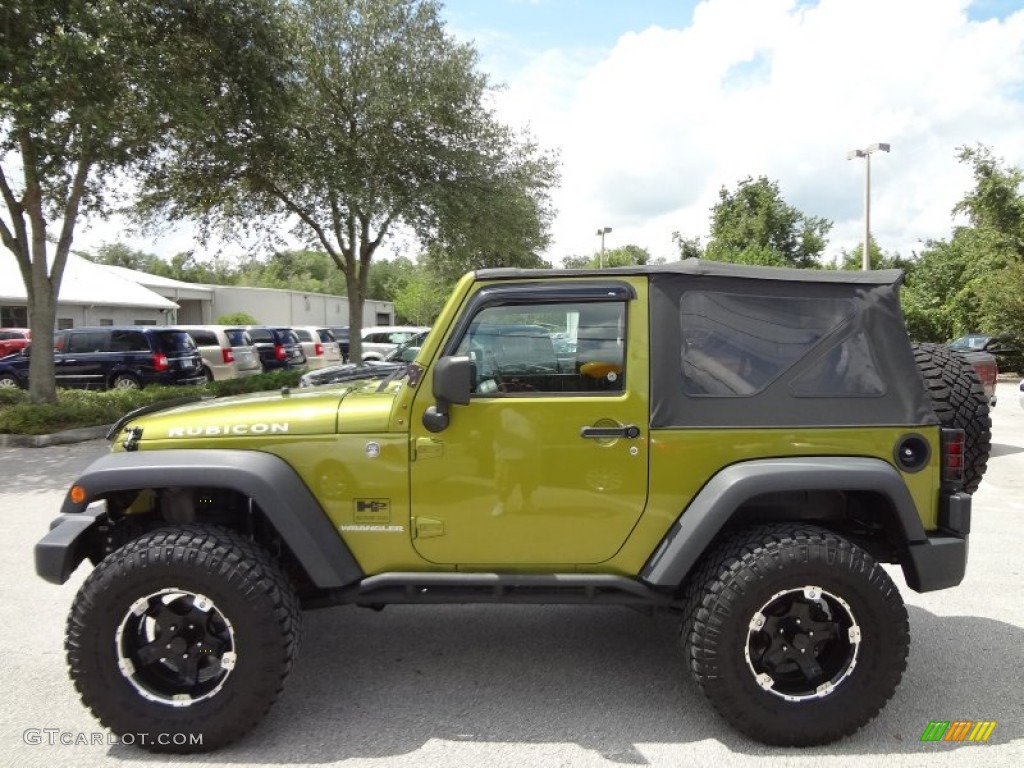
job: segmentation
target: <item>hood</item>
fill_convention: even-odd
[[[396,390],[377,392],[378,381],[368,382],[354,382],[354,386],[325,389],[285,390],[205,400],[154,412],[141,414],[123,424],[117,439],[127,438],[129,429],[142,428],[142,442],[152,440],[208,440],[220,438],[250,438],[334,434],[341,432],[386,431]]]
[[[303,375],[300,381],[300,387],[306,387],[368,379],[383,379],[408,366],[406,362],[373,361],[365,361],[360,363],[346,363],[309,372]]]

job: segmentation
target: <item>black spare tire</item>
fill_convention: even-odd
[[[989,405],[980,380],[972,365],[957,352],[939,344],[918,343],[913,345],[914,355],[936,414],[943,426],[960,429],[965,432],[964,487],[969,494],[976,491],[986,470],[991,447],[991,418]]]

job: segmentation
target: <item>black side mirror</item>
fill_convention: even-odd
[[[453,404],[465,405],[470,403],[471,389],[471,364],[469,358],[464,356],[440,358],[434,368],[433,377],[433,388],[436,404],[428,408],[423,414],[423,423],[428,431],[436,433],[445,430],[450,423],[449,406]]]

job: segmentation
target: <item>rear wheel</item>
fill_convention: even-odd
[[[129,374],[119,374],[112,378],[111,387],[115,389],[126,390],[134,390],[141,389],[141,384],[137,378]]]
[[[263,549],[231,530],[199,526],[179,526],[149,533],[108,556],[90,575],[76,597],[68,623],[66,647],[71,676],[84,702],[104,725],[138,746],[156,752],[194,752],[212,750],[238,739],[263,717],[281,690],[296,654],[300,615],[296,599],[282,572]]]
[[[908,617],[899,592],[884,570],[865,552],[842,537],[814,526],[778,525],[742,531],[710,555],[696,577],[688,643],[690,667],[696,681],[711,703],[735,728],[754,739],[771,745],[802,746],[826,744],[850,734],[874,718],[893,694],[905,668],[909,645]]]
[[[969,493],[976,491],[986,470],[991,447],[991,418],[989,404],[980,380],[972,365],[956,352],[941,344],[913,344],[914,355],[936,414],[943,426],[964,430],[965,435],[964,488]]]

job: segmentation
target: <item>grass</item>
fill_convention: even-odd
[[[101,391],[66,389],[58,389],[58,403],[54,405],[34,405],[29,402],[27,391],[0,389],[0,433],[27,435],[45,434],[70,429],[111,424],[130,411],[157,402],[192,395],[225,396],[297,386],[302,371],[273,371],[244,378],[219,381],[197,386],[150,386],[140,390],[111,390]]]

